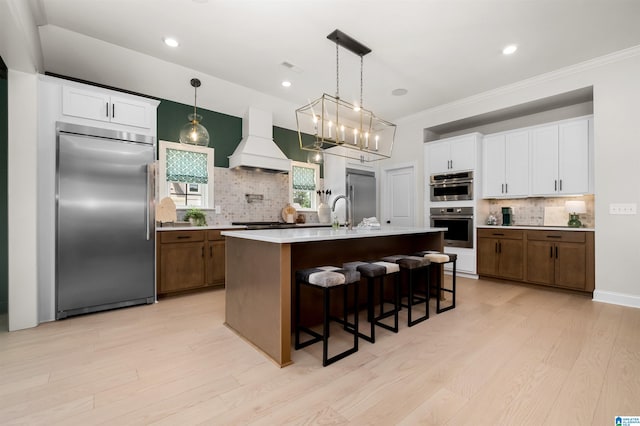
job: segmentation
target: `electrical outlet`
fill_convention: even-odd
[[[610,204],[609,209],[609,213],[613,215],[633,215],[637,214],[637,203],[626,203],[624,204]]]
[[[215,208],[215,213],[217,214],[221,214],[221,207],[220,205],[216,205]]]

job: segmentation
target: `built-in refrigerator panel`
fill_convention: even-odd
[[[155,158],[155,138],[59,123],[57,138],[56,226],[56,318],[120,307],[153,302],[155,298],[154,234],[153,206],[154,194],[152,165]]]
[[[359,225],[363,218],[376,217],[376,185],[375,172],[356,169],[346,169],[346,178],[347,192],[350,196],[353,210],[353,226]]]

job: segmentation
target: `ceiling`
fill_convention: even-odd
[[[364,106],[383,118],[393,120],[436,106],[640,44],[640,1],[634,0],[237,0],[31,0],[37,23],[62,28],[171,62],[300,105],[318,97],[324,92],[334,95],[336,88],[336,47],[326,36],[338,28],[373,50],[364,57]],[[96,81],[87,64],[92,54],[80,43],[56,48],[56,64],[65,63],[65,69],[52,69],[47,51],[53,41],[42,40],[45,71]],[[360,57],[340,48],[340,97],[350,103],[359,99],[360,77]],[[503,55],[501,49],[510,42],[519,45],[518,51],[510,56]],[[179,48],[168,48],[162,41],[165,36],[175,37],[180,43]],[[405,96],[393,96],[392,91],[400,88],[408,90]],[[286,79],[293,85],[286,89],[279,84]],[[296,66],[293,70],[283,66],[284,61]]]

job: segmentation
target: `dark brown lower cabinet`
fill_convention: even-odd
[[[157,236],[157,289],[158,295],[165,295],[178,292],[214,286],[224,285],[225,279],[225,238],[220,234],[221,230],[171,230],[169,231],[158,231]]]
[[[477,266],[478,274],[506,279],[518,280],[522,280],[524,275],[524,254],[523,231],[517,230],[508,230],[478,229],[478,255]]]
[[[514,230],[506,230],[484,229],[480,228],[478,232],[478,274],[486,276],[589,292],[593,292],[595,279],[594,266],[594,233],[590,231]],[[496,249],[493,244],[498,243],[498,253],[502,241],[501,249],[502,253],[512,252],[509,258],[512,263],[505,262],[511,266],[491,269],[484,264],[492,262],[492,258],[496,258]],[[499,241],[495,233],[504,233],[513,237],[513,232],[520,232],[523,238],[521,242],[522,246],[504,244],[504,237]],[[513,265],[518,262],[518,257],[522,252],[522,258],[519,262],[520,267]],[[524,271],[524,275],[518,276],[518,271]],[[501,265],[502,256],[496,264]],[[512,255],[515,251],[519,255]]]

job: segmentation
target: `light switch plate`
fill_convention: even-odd
[[[616,204],[610,204],[609,209],[609,213],[613,215],[633,215],[637,214],[637,203],[626,203],[622,204],[618,203]]]
[[[220,205],[216,205],[215,208],[215,212],[216,214],[220,214],[221,212],[221,207]]]

